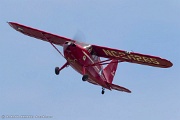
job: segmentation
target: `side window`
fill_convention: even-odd
[[[89,53],[93,52],[92,51],[92,47],[90,46],[88,50]]]
[[[90,45],[84,46],[84,47],[91,55],[92,50],[92,46]]]
[[[92,57],[94,60],[98,60],[98,56],[94,55],[92,55]]]

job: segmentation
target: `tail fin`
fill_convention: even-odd
[[[115,75],[118,63],[118,60],[113,59],[103,70],[103,74],[106,79],[108,83],[112,83],[114,76]]]

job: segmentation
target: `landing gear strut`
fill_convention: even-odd
[[[84,74],[86,75],[83,75],[82,80],[83,81],[87,81],[88,79],[88,75]]]
[[[105,89],[103,87],[102,90],[101,94],[104,94],[105,93]]]
[[[69,63],[67,61],[61,68],[57,67],[55,69],[55,74],[58,75],[59,75],[60,71],[69,65]]]

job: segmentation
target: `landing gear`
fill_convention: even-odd
[[[69,65],[69,63],[67,61],[61,68],[57,67],[55,69],[55,74],[58,75],[59,75],[60,71]]]
[[[86,75],[83,75],[82,80],[83,81],[87,81],[88,79],[88,75],[84,74]]]
[[[58,75],[59,75],[60,69],[59,71],[59,67],[56,67],[55,70],[55,74]]]
[[[105,93],[105,89],[103,87],[102,90],[101,94],[104,94]]]

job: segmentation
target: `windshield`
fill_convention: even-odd
[[[85,48],[90,54],[92,51],[92,46],[90,45],[86,45],[82,47]]]

